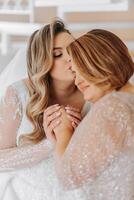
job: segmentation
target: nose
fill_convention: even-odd
[[[71,62],[71,58],[67,52],[66,51],[66,55],[65,59],[66,65],[69,70],[71,70],[72,63]]]
[[[75,76],[75,85],[79,86],[83,81],[77,73]]]
[[[66,52],[66,61],[70,63],[71,62],[71,58],[67,51]]]

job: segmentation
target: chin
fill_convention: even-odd
[[[86,101],[90,101],[91,103],[95,103],[97,100],[98,99],[93,96],[90,96],[85,94],[85,96],[83,93],[84,97],[85,102]]]
[[[84,100],[89,101],[91,101],[92,98],[89,96],[83,94],[84,96]]]

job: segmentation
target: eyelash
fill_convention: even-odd
[[[57,58],[62,56],[62,54],[58,54],[60,55],[54,55],[55,58]]]

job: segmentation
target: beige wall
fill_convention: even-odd
[[[6,21],[13,22],[11,21],[18,22],[28,22],[29,20],[29,15],[21,15],[17,14],[19,15],[13,14],[5,14],[7,15],[3,14],[0,14],[0,21]]]
[[[56,17],[57,10],[56,7],[35,7],[34,12],[34,21],[37,23],[43,23],[41,24],[45,23],[48,23],[51,19]]]
[[[89,12],[83,13],[85,12],[69,13],[65,13],[64,18],[65,22],[68,23],[88,23],[104,22],[102,23],[109,22],[133,22],[134,24],[134,0],[130,1],[132,2],[130,6],[129,11],[124,12]],[[35,7],[34,12],[33,10],[34,16],[34,22],[39,23],[46,23],[50,22],[52,18],[56,17],[57,10],[56,7]],[[120,29],[122,28],[115,29],[117,28],[109,29],[107,30],[110,30],[119,36],[125,41],[129,41],[130,40],[134,41],[134,28],[128,27],[130,28],[126,28]],[[16,18],[16,15],[4,15],[0,14],[0,21],[6,20],[7,21],[17,21],[28,22],[29,20],[29,16],[27,15],[22,16],[18,15]],[[84,30],[73,31],[74,36],[76,36],[76,37],[88,31],[88,27],[86,31],[86,29]],[[17,37],[13,38],[18,40],[20,38],[15,38]],[[134,51],[131,52],[134,54]]]
[[[104,22],[102,23],[109,22],[134,22],[134,1],[133,1],[130,6],[129,11],[117,12],[85,12],[69,13],[65,13],[64,18],[65,22],[68,23],[89,23]],[[42,23],[50,22],[52,18],[56,17],[56,7],[50,7],[52,8],[47,7],[49,8],[35,8],[35,12],[34,10],[35,16],[35,22]],[[134,29],[130,28],[119,29],[108,29],[110,30],[114,32],[114,33],[118,35],[124,40],[134,40]],[[86,30],[73,31],[74,35],[77,36],[81,35],[82,34],[87,31],[88,31],[88,29],[84,29]]]

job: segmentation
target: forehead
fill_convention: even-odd
[[[63,33],[59,33],[55,38],[54,41],[54,45],[55,47],[59,47],[66,48],[70,43],[74,41],[73,37],[71,37],[73,36],[68,33],[64,32]]]

